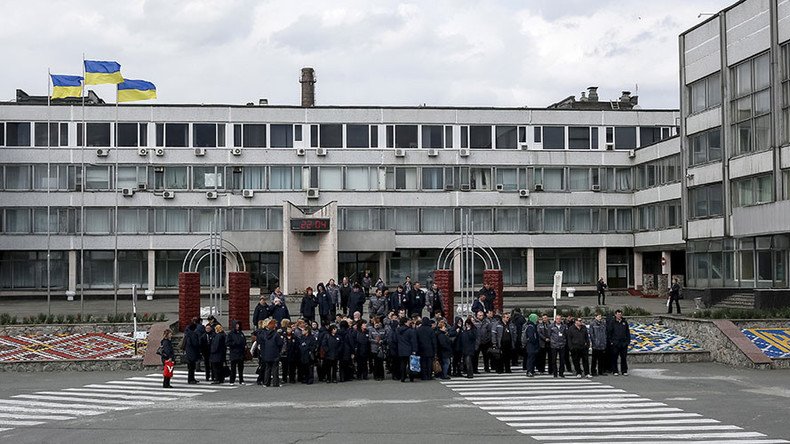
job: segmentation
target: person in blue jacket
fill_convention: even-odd
[[[289,311],[284,301],[279,298],[275,298],[273,303],[268,306],[268,313],[269,317],[273,318],[279,325],[283,319],[290,319]]]
[[[313,293],[313,289],[310,287],[306,287],[305,294],[302,299],[300,307],[300,313],[302,318],[306,321],[311,322],[315,320],[315,316],[316,308],[318,305],[318,301],[317,297]]]
[[[320,347],[324,356],[325,369],[324,370],[325,379],[326,383],[338,383],[338,360],[342,351],[342,339],[338,334],[338,329],[336,325],[330,325],[327,334],[323,336]]]
[[[536,360],[537,356],[540,351],[540,340],[537,329],[537,325],[538,315],[533,313],[529,315],[527,322],[523,329],[521,341],[525,350],[526,370],[526,377],[534,377]]]
[[[259,360],[263,367],[263,371],[260,372],[258,379],[258,385],[262,385],[278,387],[280,385],[279,374],[279,365],[280,355],[284,342],[277,330],[277,321],[271,319],[264,329],[259,330],[257,337],[257,342],[260,349]]]
[[[410,357],[417,354],[417,344],[416,331],[413,327],[412,321],[405,318],[401,318],[400,325],[397,329],[397,347],[399,360],[400,382],[406,382],[407,375],[411,383],[414,381],[414,375],[410,370]]]
[[[463,357],[465,370],[466,370],[466,378],[472,379],[475,368],[473,364],[477,346],[477,333],[476,328],[471,319],[467,319],[464,324],[464,329],[459,335],[460,344],[459,348]]]
[[[423,317],[420,327],[416,329],[418,355],[420,356],[420,374],[421,380],[429,380],[433,379],[432,371],[433,365],[433,360],[436,355],[437,341],[436,335],[432,327],[433,321],[427,317]]]
[[[229,353],[229,357],[231,365],[230,384],[234,384],[236,380],[236,375],[238,371],[238,380],[240,385],[244,385],[244,363],[246,344],[246,337],[241,329],[241,324],[237,321],[232,321],[231,324],[234,328],[227,334],[227,342]]]

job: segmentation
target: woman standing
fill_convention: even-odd
[[[170,361],[169,365],[174,365],[175,355],[171,339],[172,335],[172,331],[170,329],[166,329],[160,342],[161,350],[161,358],[163,365],[168,365],[165,361]],[[163,377],[163,388],[173,388],[170,384],[171,377]]]
[[[258,384],[261,385],[279,387],[280,383],[279,378],[278,366],[281,350],[283,346],[283,340],[277,330],[277,322],[274,320],[270,320],[265,329],[261,330],[258,335],[257,341],[260,347],[260,359],[264,367],[264,369],[258,379]]]
[[[325,366],[324,371],[324,376],[327,383],[337,383],[338,363],[338,359],[340,355],[342,347],[342,339],[337,333],[337,326],[331,325],[328,330],[328,334],[325,335],[321,344],[323,350]]]
[[[314,383],[314,375],[313,368],[315,363],[317,344],[310,327],[306,325],[303,328],[303,332],[299,340],[299,345],[298,349],[299,355],[299,381],[309,385]]]
[[[214,379],[210,384],[220,384],[224,383],[224,376],[223,367],[225,363],[227,346],[226,343],[226,335],[221,325],[219,323],[214,327],[215,333],[211,340],[210,351],[210,361],[212,368],[212,374]]]
[[[311,322],[315,320],[315,310],[318,305],[318,301],[317,297],[313,293],[313,289],[310,287],[306,287],[305,294],[301,302],[300,311],[301,317],[306,321]]]
[[[460,336],[464,329],[464,323],[462,317],[455,317],[455,323],[448,333],[448,335],[452,342],[453,357],[452,358],[452,367],[451,376],[461,377],[463,368],[463,358],[460,347],[461,342],[460,340]]]
[[[383,381],[385,376],[384,369],[384,361],[386,357],[386,353],[387,347],[385,339],[385,331],[380,318],[376,317],[373,322],[373,328],[369,329],[370,348],[370,352],[372,356],[373,364],[372,366],[374,379],[377,381]]]
[[[452,344],[448,332],[447,323],[443,320],[438,322],[437,343],[438,358],[441,365],[442,372],[440,377],[444,380],[450,379],[449,373],[452,354]]]
[[[230,384],[234,384],[235,382],[237,372],[238,370],[238,379],[240,385],[244,385],[244,378],[243,374],[244,370],[244,362],[246,343],[246,337],[242,331],[240,322],[234,321],[232,324],[234,329],[229,333],[227,338],[231,367]]]
[[[471,319],[467,319],[464,326],[464,330],[460,336],[460,349],[463,356],[465,368],[467,374],[465,378],[472,379],[475,368],[474,363],[474,357],[476,349],[477,333],[475,326]]]

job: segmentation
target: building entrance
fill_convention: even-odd
[[[357,281],[361,283],[366,272],[369,272],[374,285],[379,276],[379,252],[349,253],[344,253],[340,252],[338,256],[338,280],[345,276],[349,278],[349,281],[353,283]]]

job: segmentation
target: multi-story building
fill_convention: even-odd
[[[788,288],[788,252],[790,245],[790,93],[790,3],[765,0],[742,0],[680,35],[681,139],[685,177],[683,184],[684,216],[683,232],[687,243],[687,286],[696,289],[725,289],[714,293],[724,295],[745,289],[764,288]]]
[[[550,290],[555,270],[564,270],[564,285],[591,291],[600,275],[614,288],[640,287],[645,275],[685,274],[681,211],[681,166],[677,110],[641,110],[627,92],[616,101],[599,101],[594,87],[578,102],[572,96],[548,108],[382,107],[313,106],[309,87],[302,106],[245,105],[110,105],[93,98],[84,107],[74,103],[45,104],[47,99],[21,96],[16,102],[0,104],[0,193],[3,235],[0,239],[0,294],[42,294],[48,282],[55,292],[108,293],[116,280],[124,288],[134,283],[162,294],[174,293],[187,250],[207,237],[212,226],[242,251],[254,287],[270,288],[278,282],[289,293],[338,275],[359,278],[365,269],[389,283],[402,282],[407,275],[424,282],[430,280],[441,249],[458,236],[468,215],[477,240],[494,248],[500,260],[506,291],[531,292]],[[293,222],[316,211],[329,220],[320,233],[302,233]],[[477,264],[475,282],[482,282],[482,265]],[[50,274],[45,270],[50,250]]]

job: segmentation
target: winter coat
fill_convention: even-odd
[[[252,321],[253,328],[258,328],[259,321],[265,320],[269,315],[268,310],[268,306],[259,302],[255,307],[253,316]]]
[[[539,340],[540,348],[545,348],[550,347],[550,340],[551,334],[550,329],[550,325],[540,322],[536,327],[538,335]]]
[[[589,328],[589,332],[591,344],[594,350],[605,350],[607,347],[607,327],[605,321],[601,320],[594,319],[591,323]]]
[[[605,291],[607,287],[607,284],[601,280],[599,280],[598,282],[597,280],[596,288],[598,293],[601,293]]]
[[[214,335],[211,342],[210,349],[210,363],[220,363],[225,361],[226,357],[226,334],[223,332]]]
[[[417,353],[417,338],[415,329],[405,326],[399,326],[397,329],[397,352],[399,357],[406,357]]]
[[[328,295],[330,296],[332,303],[333,306],[336,307],[338,306],[340,302],[340,298],[339,293],[340,289],[339,286],[335,285],[333,286],[327,286],[326,289]]]
[[[460,345],[459,349],[463,356],[471,356],[475,354],[477,347],[477,329],[466,329],[461,332],[459,339],[460,341]]]
[[[540,339],[538,335],[537,328],[535,324],[531,322],[527,322],[523,330],[521,337],[521,343],[528,354],[531,353],[537,353],[540,348]]]
[[[566,347],[567,343],[567,325],[564,323],[557,324],[553,322],[550,327],[550,342],[551,348],[556,349],[562,349]]]
[[[335,308],[331,295],[327,292],[320,292],[317,297],[318,301],[319,315],[323,318],[329,317]]]
[[[279,360],[281,351],[284,343],[282,338],[277,331],[264,329],[258,332],[257,339],[258,344],[260,347],[260,361],[265,362],[275,362]]]
[[[483,346],[487,346],[492,344],[492,339],[491,322],[488,318],[484,318],[483,320],[475,324],[477,331],[476,337],[477,341],[477,347]]]
[[[608,325],[607,332],[608,343],[613,346],[623,347],[627,347],[630,343],[631,338],[629,325],[625,318],[622,318],[619,322],[614,318],[612,318]]]
[[[280,325],[283,319],[289,319],[290,321],[290,316],[288,308],[285,304],[275,305],[273,304],[269,306],[268,311],[269,317],[270,317],[276,320],[278,325]]]
[[[504,328],[500,318],[495,317],[488,327],[490,331],[491,339],[491,343],[493,347],[500,349],[502,348],[502,339]]]
[[[464,329],[453,326],[452,328],[448,330],[448,335],[451,340],[452,344],[453,352],[460,353],[460,336]]]
[[[300,338],[298,342],[299,357],[299,361],[303,364],[311,364],[315,361],[317,346],[317,341],[315,337],[311,335],[307,335]]]
[[[452,343],[448,333],[439,331],[436,333],[437,345],[437,355],[440,359],[451,358],[453,353],[452,347]]]
[[[398,356],[398,332],[399,326],[397,323],[393,323],[385,327],[385,333],[386,343],[388,348],[388,352],[389,356]]]
[[[373,327],[368,330],[369,334],[370,347],[370,351],[373,356],[376,356],[378,353],[380,348],[383,348],[386,352],[386,341],[385,330],[383,327],[378,329]]]
[[[356,346],[356,338],[353,329],[349,328],[345,329],[341,328],[338,332],[338,336],[340,336],[342,340],[342,344],[341,353],[339,359],[341,360],[350,361],[355,350]]]
[[[436,356],[436,350],[437,346],[436,341],[436,334],[430,326],[425,324],[416,329],[417,347],[418,355],[422,357],[432,357]]]
[[[412,289],[409,295],[409,309],[410,313],[421,313],[425,305],[425,295],[421,289]]]
[[[355,355],[359,358],[366,359],[370,356],[371,352],[371,339],[369,330],[364,331],[356,331],[355,350]]]
[[[342,284],[342,282],[339,286],[339,292],[341,303],[345,302],[347,304],[349,300],[350,295],[352,291],[352,288],[350,284]]]
[[[369,276],[365,276],[362,280],[362,287],[368,290],[371,288],[372,284],[372,278]]]
[[[590,341],[588,336],[588,332],[587,328],[584,324],[579,329],[574,325],[569,327],[567,332],[568,338],[568,345],[571,350],[583,350],[585,351],[589,349]]]
[[[209,359],[211,350],[211,343],[215,334],[213,331],[207,333],[204,326],[198,324],[197,329],[199,332],[199,340],[201,353],[204,359]]]
[[[236,360],[242,360],[244,359],[246,343],[246,338],[243,332],[234,330],[228,333],[227,338],[227,344],[229,352],[229,358],[231,361]]]
[[[355,312],[363,313],[364,308],[365,296],[364,292],[359,289],[354,289],[350,294],[348,298],[348,302],[349,316]]]
[[[401,294],[396,292],[392,292],[387,295],[386,308],[387,311],[398,311],[401,307]]]
[[[672,300],[678,300],[680,296],[681,288],[679,284],[680,283],[674,282],[671,287],[669,294]]]
[[[444,306],[442,297],[439,289],[435,290],[432,289],[426,292],[425,303],[426,308],[430,315],[433,315],[436,311],[440,311],[444,314]]]
[[[472,303],[471,310],[472,312],[476,314],[477,312],[482,311],[486,312],[486,308],[484,303],[478,299],[477,299]]]
[[[160,341],[160,345],[162,348],[161,354],[161,358],[163,365],[166,360],[175,360],[175,352],[170,339],[163,339]]]
[[[511,349],[515,348],[517,343],[520,339],[517,334],[517,329],[514,323],[512,321],[506,324],[502,323],[502,331],[501,342],[500,346],[506,349],[510,348]]]
[[[515,327],[515,335],[513,339],[514,343],[514,348],[524,348],[524,344],[521,339],[523,335],[524,328],[528,320],[520,313],[515,312],[512,317],[511,322]]]
[[[303,318],[314,319],[316,312],[316,308],[318,304],[318,301],[315,295],[305,295],[302,299],[300,307],[300,313]]]
[[[184,348],[186,360],[189,362],[197,362],[201,360],[200,342],[200,338],[196,328],[192,324],[185,332],[183,340],[184,342]]]
[[[321,347],[324,351],[326,360],[330,360],[334,361],[339,359],[342,351],[342,338],[336,333],[335,335],[329,334],[325,335],[321,344]]]
[[[295,362],[299,361],[300,357],[300,353],[299,344],[300,340],[294,335],[288,336],[283,333],[284,352],[285,353],[281,352],[281,358],[283,358],[289,362]]]
[[[399,309],[402,309],[406,310],[407,314],[411,311],[411,304],[410,293],[405,291],[401,293],[397,293],[399,297]]]
[[[383,297],[379,298],[376,294],[372,294],[369,300],[369,314],[371,317],[376,316],[384,316],[386,313],[386,302]]]

